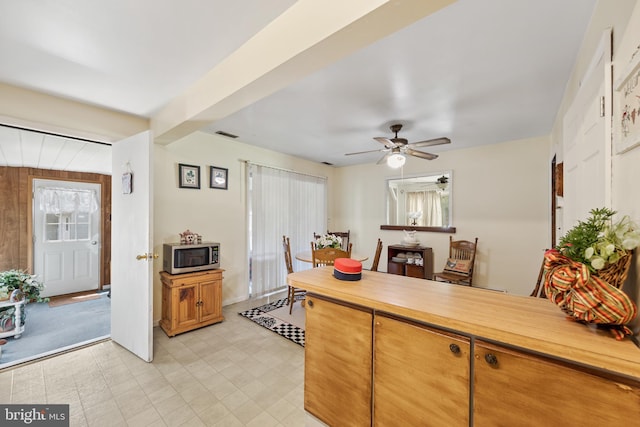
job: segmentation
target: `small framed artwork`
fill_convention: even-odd
[[[615,85],[617,101],[615,106],[618,110],[614,112],[614,120],[617,121],[616,128],[616,150],[619,155],[640,145],[640,47],[634,54],[622,75]]]
[[[179,164],[179,187],[182,188],[200,189],[200,166],[191,165],[183,164]]]
[[[227,190],[228,188],[228,169],[212,166],[210,168],[210,188],[222,189]]]

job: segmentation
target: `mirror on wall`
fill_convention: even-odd
[[[452,213],[451,198],[452,182],[452,175],[451,170],[435,174],[387,179],[385,183],[386,201],[386,224],[380,228],[387,229],[403,228],[422,229],[429,231],[444,231],[451,232],[453,228],[451,223]]]

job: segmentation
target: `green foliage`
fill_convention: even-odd
[[[626,216],[614,223],[612,218],[617,213],[607,208],[591,209],[589,218],[585,221],[580,221],[562,237],[557,248],[562,254],[575,261],[585,264],[593,272],[600,270],[608,265],[616,263],[627,251],[634,249],[640,245],[640,229]]]
[[[0,272],[0,293],[10,295],[15,289],[19,289],[24,295],[27,302],[31,301],[40,302],[46,302],[50,299],[40,297],[40,293],[44,289],[44,285],[35,278],[38,276],[29,274],[23,271],[14,269]]]

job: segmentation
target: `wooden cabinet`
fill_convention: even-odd
[[[470,342],[469,338],[436,330],[425,326],[383,315],[376,314],[374,324],[374,368],[373,373],[374,389],[374,426],[469,426],[470,360]]]
[[[630,420],[640,420],[640,384],[620,378],[536,355],[476,340],[474,348],[475,368],[473,401],[474,413],[474,424],[478,426],[493,425],[516,426],[552,426],[561,424],[565,426],[627,426]],[[530,416],[524,416],[522,411],[508,411],[504,408],[524,408]]]
[[[329,426],[371,426],[371,401],[372,385],[371,381],[372,363],[372,311],[363,309],[353,305],[344,304],[312,295],[306,295],[306,308],[305,333],[308,338],[305,342],[304,408]]]
[[[329,425],[541,426],[621,426],[640,419],[640,360],[638,348],[629,340],[616,341],[611,335],[594,327],[567,321],[564,313],[548,301],[435,282],[424,285],[421,280],[364,270],[362,280],[348,286],[333,277],[331,268],[317,268],[289,274],[287,284],[307,290],[307,318],[305,360],[305,409]]]
[[[433,253],[431,248],[419,246],[415,247],[410,247],[399,245],[390,245],[388,248],[388,258],[387,273],[432,280],[433,276]],[[422,259],[422,265],[394,262],[393,259],[400,253],[408,254],[406,253],[419,253]]]
[[[225,319],[222,314],[222,276],[223,270],[218,269],[200,272],[172,275],[161,271],[162,291],[162,317],[160,321],[160,327],[170,336],[219,322]]]

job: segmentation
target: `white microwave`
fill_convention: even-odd
[[[177,274],[194,272],[220,268],[220,244],[212,242],[205,242],[203,243],[193,244],[165,243],[163,246],[163,270],[168,273],[173,274]]]

